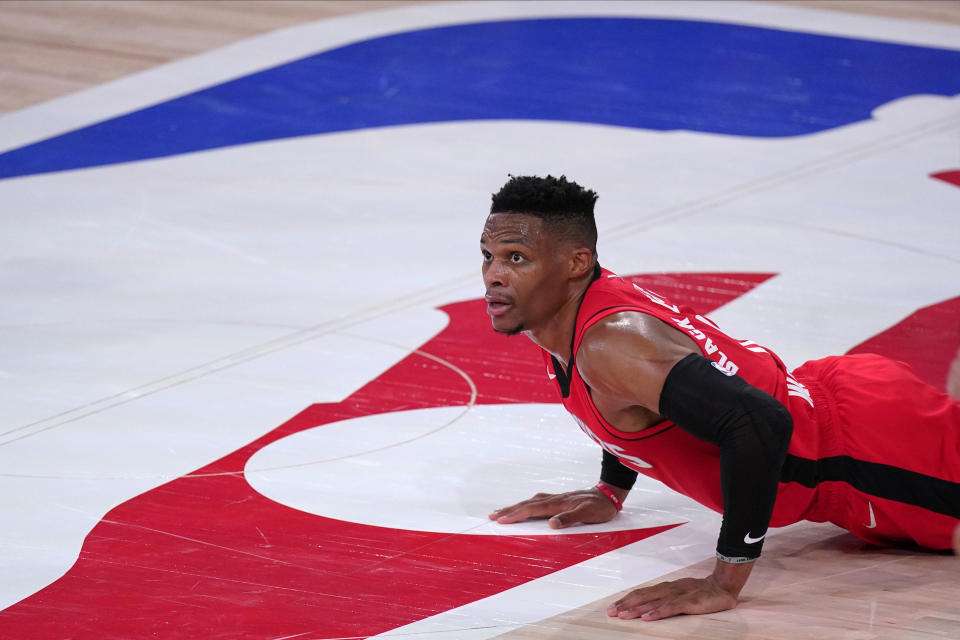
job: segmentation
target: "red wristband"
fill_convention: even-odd
[[[596,485],[596,488],[609,498],[616,508],[618,513],[624,508],[621,500],[605,483],[601,482]]]

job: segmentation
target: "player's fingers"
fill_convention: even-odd
[[[611,604],[607,607],[607,613],[610,617],[633,618],[639,617],[656,606],[660,601],[661,595],[655,586],[635,590]]]
[[[665,604],[661,600],[657,599],[644,603],[622,608],[616,611],[613,617],[617,617],[621,619],[630,619],[641,618],[645,620],[653,620],[658,618],[650,616]]]
[[[590,503],[584,502],[571,509],[556,514],[549,519],[548,524],[552,529],[562,529],[580,523],[593,523],[605,520],[598,517]]]
[[[728,597],[714,597],[695,592],[691,592],[679,594],[668,592],[659,599],[638,607],[634,607],[634,611],[638,612],[643,620],[650,621],[663,619],[682,614],[698,614],[709,613],[726,610],[732,608],[736,605],[736,600]]]
[[[531,518],[553,516],[563,508],[556,503],[545,500],[531,500],[511,508],[505,509],[496,514],[495,520],[499,523],[504,524],[509,524],[522,521]]]
[[[589,510],[582,514],[584,520],[576,520],[569,522],[565,526],[579,522],[604,522],[612,518],[616,511],[610,502],[605,499],[600,502],[588,500],[596,497],[589,491],[576,491],[559,494],[538,493],[534,497],[511,506],[496,510],[490,514],[489,518],[504,524],[514,523],[530,518],[555,516],[585,503]],[[603,510],[607,509],[609,513]]]
[[[638,616],[645,621],[654,621],[674,616],[684,612],[682,608],[677,606],[676,603],[669,601],[657,601],[644,607],[645,610]]]
[[[505,507],[496,509],[489,514],[488,513],[488,518],[492,520],[496,520],[500,517],[506,513],[510,512],[510,511],[516,507]]]
[[[545,499],[551,497],[551,494],[537,493],[531,498],[506,507],[499,508],[490,513],[488,517],[493,520],[496,520],[503,516],[510,514],[518,510],[523,509],[532,503],[541,502]]]
[[[641,618],[649,621],[662,619],[681,614],[701,614],[727,610],[736,606],[736,598],[729,593],[713,586],[709,579],[684,578],[676,581],[662,583],[632,591],[623,598],[612,604],[608,609],[608,615],[624,618]]]
[[[502,524],[510,524],[526,520],[534,516],[530,509],[526,508],[518,508],[513,510],[497,514],[493,519]]]

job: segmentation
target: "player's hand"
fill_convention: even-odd
[[[685,578],[635,590],[607,607],[607,616],[625,619],[641,618],[646,621],[653,621],[681,614],[701,614],[717,612],[731,609],[737,605],[737,596],[719,585],[712,576],[705,579]]]
[[[727,610],[736,606],[740,592],[751,573],[754,562],[728,563],[718,558],[712,575],[702,579],[684,578],[634,590],[608,607],[607,612],[608,616],[626,619],[640,618],[649,621],[657,620],[680,614],[703,614]]]
[[[602,523],[611,520],[618,512],[611,499],[595,488],[557,494],[539,493],[529,499],[510,506],[495,510],[489,515],[490,519],[502,524],[510,524],[534,518],[549,518],[548,525],[554,529],[559,529],[580,523]],[[628,492],[622,489],[611,487],[623,500]]]

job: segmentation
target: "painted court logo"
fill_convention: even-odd
[[[558,535],[464,535],[371,525],[309,513],[267,498],[248,483],[244,470],[252,456],[293,435],[366,417],[388,419],[391,413],[466,408],[472,393],[455,369],[436,365],[441,359],[476,381],[475,404],[491,406],[519,403],[557,406],[556,384],[545,377],[539,350],[530,342],[510,339],[491,331],[482,299],[443,306],[451,322],[442,332],[342,402],[311,405],[259,439],[202,468],[115,507],[88,534],[76,562],[60,579],[0,613],[0,627],[9,638],[153,638],[169,633],[168,620],[201,637],[369,637],[500,592],[659,533],[679,523],[642,529]],[[690,291],[714,291],[692,302],[707,312],[728,302],[771,276],[754,274],[661,274],[632,278],[678,301]],[[957,298],[920,311],[904,321],[906,327],[944,321],[960,303]],[[903,357],[885,344],[886,336],[898,336],[899,325],[863,344],[872,350]],[[510,362],[510,376],[491,376],[488,362]],[[736,285],[719,292],[706,285],[719,276]],[[112,615],[77,618],[76,611],[105,611]],[[864,514],[875,525],[872,503]],[[748,532],[745,543],[762,540]],[[431,496],[420,493],[427,506]],[[208,606],[214,600],[216,616]]]
[[[467,407],[472,395],[456,368],[476,382],[475,405],[558,402],[556,387],[544,374],[539,350],[528,340],[509,339],[492,331],[481,299],[442,306],[451,321],[442,332],[342,402],[312,405],[252,443],[194,472],[114,507],[88,534],[77,561],[66,574],[42,590],[0,613],[0,627],[11,637],[42,639],[122,637],[129,640],[163,636],[167,619],[199,636],[264,637],[369,637],[506,590],[677,526],[680,521],[642,529],[583,533],[574,528],[561,535],[465,535],[370,525],[309,513],[268,498],[251,486],[243,473],[251,457],[278,441],[311,429],[332,428],[346,421],[420,409]],[[665,274],[633,278],[675,298],[710,281],[716,274]],[[722,305],[771,276],[724,274],[741,285],[725,295],[697,300],[701,307]],[[77,610],[127,612],[79,620],[71,613]],[[510,376],[490,375],[489,362],[510,362]],[[216,615],[197,603],[216,599]],[[341,594],[363,593],[362,600]]]

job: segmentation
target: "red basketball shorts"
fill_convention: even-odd
[[[812,520],[833,522],[868,542],[884,545],[909,545],[913,543],[932,549],[952,549],[952,535],[960,520],[960,402],[920,380],[906,364],[870,354],[826,358],[805,363],[793,375],[808,388],[815,407],[809,408],[798,398],[790,398],[795,421],[794,439],[788,460],[790,480],[816,490],[816,505],[805,516]]]

